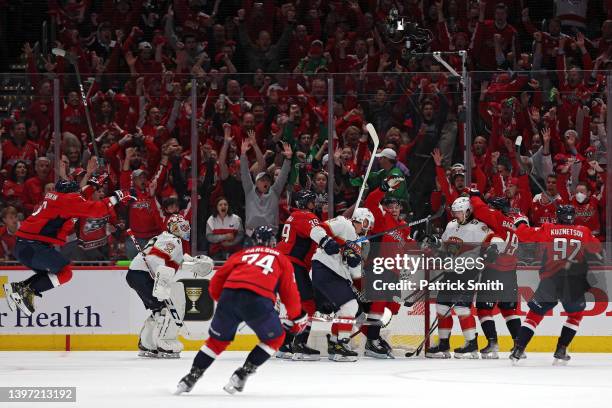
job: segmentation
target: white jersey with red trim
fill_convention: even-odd
[[[143,251],[146,255],[146,260],[148,265],[154,273],[161,264],[172,268],[178,270],[183,261],[183,252],[182,243],[180,238],[166,231],[149,240]],[[143,259],[143,256],[140,252],[132,261],[129,268],[133,270],[149,271]]]
[[[480,249],[480,244],[488,242],[494,235],[492,230],[484,223],[476,219],[471,220],[465,224],[461,224],[455,219],[448,223],[444,232],[441,238],[449,254],[456,257],[469,257],[478,256]]]
[[[342,247],[346,241],[355,241],[358,237],[351,220],[341,216],[339,216],[322,223],[318,226],[312,228],[310,235],[311,239],[318,243],[327,235],[333,238]],[[343,253],[342,248],[339,254],[333,255],[328,255],[320,246],[315,252],[312,258],[313,261],[317,260],[332,270],[345,279],[350,280],[361,277],[361,265],[351,269],[343,258]],[[360,242],[356,247],[361,248]]]

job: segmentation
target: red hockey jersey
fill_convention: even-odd
[[[320,221],[316,215],[307,210],[296,210],[288,217],[281,234],[282,240],[276,247],[277,250],[288,257],[291,262],[304,267],[309,270],[311,266],[312,257],[318,245],[310,237],[310,233],[312,228],[320,224]]]
[[[39,207],[27,218],[22,222],[16,234],[17,237],[30,240],[40,241],[56,245],[63,245],[66,239],[66,235],[73,226],[73,218],[82,217],[94,217],[101,218],[109,215],[112,206],[107,199],[100,201],[87,201],[78,193],[67,193],[49,192],[45,196],[43,201]]]
[[[515,231],[521,242],[536,242],[543,243],[543,265],[540,271],[541,277],[549,277],[566,267],[568,263],[575,260],[579,261],[583,259],[585,251],[592,253],[599,253],[601,250],[601,244],[592,234],[589,228],[581,225],[567,225],[546,223],[540,227],[527,227],[524,223]]]
[[[223,289],[227,288],[234,289],[245,289],[267,298],[275,302],[278,293],[287,311],[287,316],[292,320],[301,314],[301,302],[293,273],[293,268],[288,258],[275,249],[259,246],[243,250],[232,255],[221,268],[217,269],[210,282],[209,291],[212,298],[217,302],[220,297]]]

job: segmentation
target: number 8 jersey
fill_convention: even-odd
[[[232,255],[221,268],[217,269],[210,282],[209,291],[212,298],[217,302],[223,289],[245,289],[267,298],[275,302],[278,293],[287,311],[287,315],[291,320],[301,314],[301,303],[294,276],[293,267],[289,259],[275,249],[261,246],[257,246],[243,250]]]

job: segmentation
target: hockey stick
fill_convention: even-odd
[[[52,54],[63,57],[69,61],[74,68],[80,92],[80,94],[84,108],[89,133],[92,145],[94,150],[94,154],[99,160],[103,160],[102,159],[99,154],[96,142],[91,119],[89,111],[89,107],[81,78],[77,60],[73,55],[60,48],[52,48]]]
[[[406,305],[406,303],[410,303],[414,304],[421,300],[427,294],[427,290],[419,290],[421,291],[416,291],[410,294],[406,298],[401,298],[398,296],[393,296],[393,301],[397,303]],[[445,276],[445,272],[443,272],[438,275],[429,281],[428,283],[432,283],[436,282],[440,280]],[[410,300],[415,294],[419,294],[414,300]]]
[[[388,234],[395,231],[407,228],[427,222],[434,220],[440,217],[445,213],[446,209],[445,204],[446,204],[446,200],[444,196],[442,196],[441,203],[440,207],[437,212],[426,217],[421,219],[412,221],[406,224],[401,225],[378,233],[367,236],[361,237],[354,241],[350,241],[353,243],[359,243],[370,240],[374,238]]]
[[[371,123],[366,124],[366,128],[374,144],[370,160],[361,186],[355,206],[355,208],[359,208],[360,204],[367,182],[379,144],[379,138],[376,131],[374,127]]]
[[[432,325],[423,340],[415,350],[406,352],[405,357],[411,357],[420,354],[426,343],[430,338],[434,331],[438,328],[439,324],[439,318],[437,314],[436,317]],[[446,318],[450,314],[452,310],[456,303],[453,303],[449,308],[449,309],[442,318]]]
[[[133,244],[136,249],[141,255],[151,277],[151,278],[155,279],[155,275],[147,260],[146,259],[146,255],[138,243],[131,229],[127,229],[126,232],[130,238]],[[174,304],[171,298],[170,298],[163,301],[163,302],[170,312],[176,324],[179,328],[183,326],[187,330],[184,324],[183,320],[178,313]]]

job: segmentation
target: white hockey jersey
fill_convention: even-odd
[[[325,225],[312,228],[310,236],[317,243],[328,234],[325,227],[329,229],[331,237],[335,239],[341,246],[347,241],[355,241],[358,237],[353,226],[352,221],[342,216],[338,216],[323,223]],[[339,254],[333,255],[329,255],[321,248],[317,248],[312,259],[320,262],[345,279],[350,280],[361,277],[361,265],[354,268],[350,268],[342,256],[342,248]],[[361,244],[357,244],[361,249]]]
[[[155,273],[159,265],[164,265],[173,268],[176,272],[183,262],[183,254],[182,243],[180,238],[165,231],[150,240],[142,251],[146,254],[146,261],[151,269],[150,273]],[[149,271],[143,259],[143,255],[139,253],[131,262],[129,268],[135,270]]]
[[[455,257],[477,257],[480,253],[480,244],[487,242],[493,237],[493,232],[486,224],[478,220],[474,219],[465,224],[461,224],[455,219],[448,223],[442,236],[442,240],[448,252]]]

